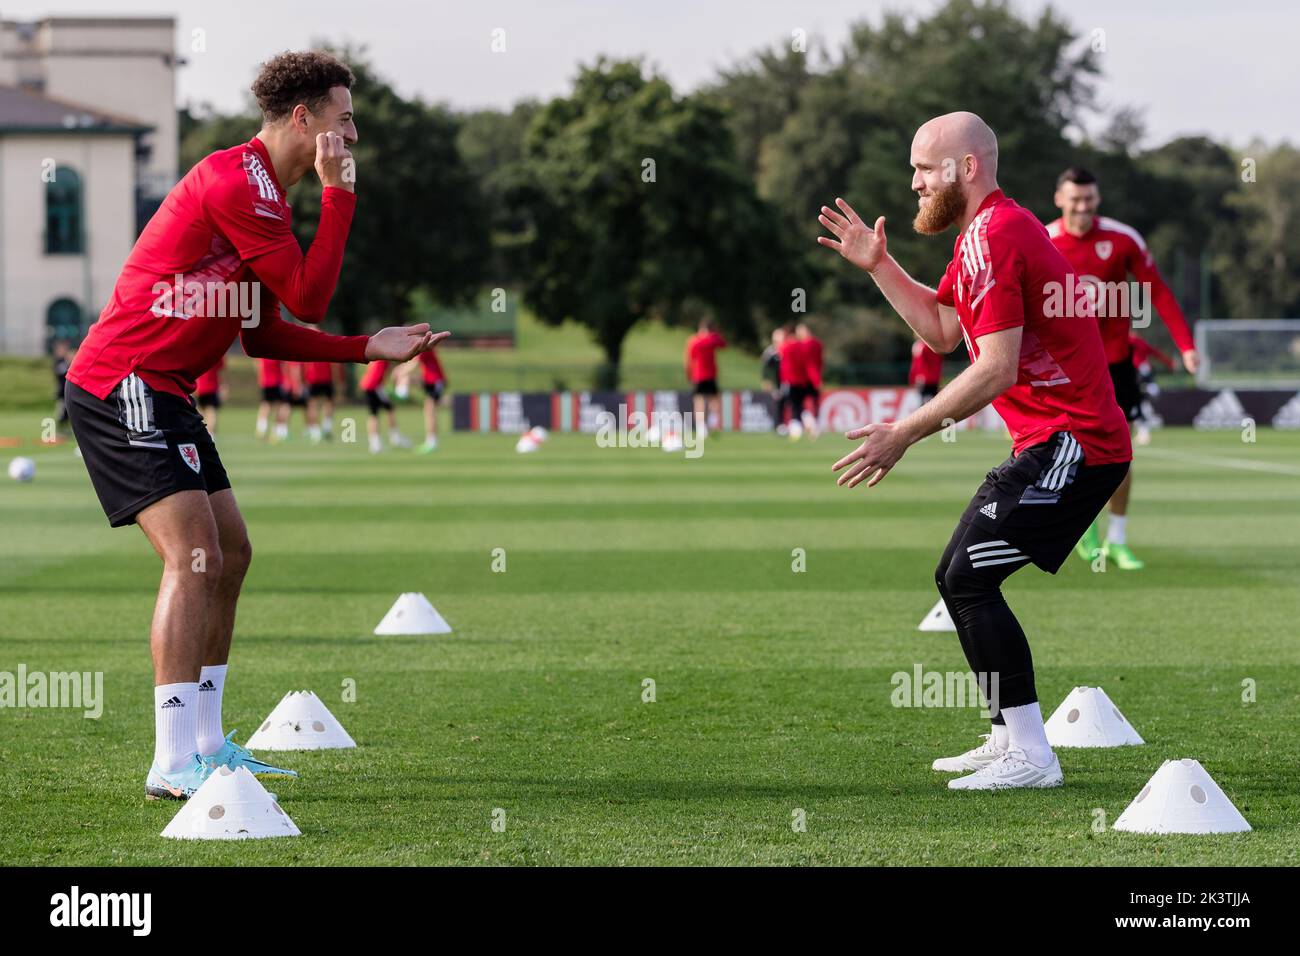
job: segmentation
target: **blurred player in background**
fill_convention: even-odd
[[[368,365],[360,383],[368,409],[367,427],[370,453],[377,454],[382,451],[379,415],[381,411],[386,411],[390,445],[395,448],[410,448],[412,443],[399,432],[393,403],[383,386],[390,362],[384,361],[374,361]]]
[[[255,434],[258,439],[266,439],[269,435],[273,438],[283,421],[287,432],[287,407],[284,390],[284,373],[282,363],[276,360],[262,358],[258,360],[258,381],[261,395],[255,427]]]
[[[286,440],[290,437],[293,408],[303,409],[306,431],[310,431],[311,419],[307,398],[307,388],[303,375],[303,362],[287,362],[283,365],[284,383],[283,388],[285,397],[283,427],[277,425],[277,440]]]
[[[437,432],[439,404],[444,395],[447,385],[446,375],[436,354],[432,351],[419,354],[418,360],[421,369],[425,396],[423,406],[425,429],[425,440],[416,451],[422,454],[427,454],[436,450],[438,446]]]
[[[782,418],[779,413],[780,391],[780,346],[785,336],[785,330],[779,326],[772,330],[769,343],[764,349],[760,357],[760,376],[768,392],[778,404],[778,413],[775,417],[775,421],[779,424]]]
[[[1161,363],[1169,371],[1175,370],[1175,364],[1173,359],[1134,333],[1130,337],[1133,364],[1137,372],[1141,397],[1139,415],[1135,422],[1137,429],[1136,439],[1138,444],[1145,446],[1150,444],[1152,420],[1156,417],[1152,403],[1159,393],[1159,389],[1151,363],[1152,358]]]
[[[811,379],[807,363],[805,342],[795,334],[787,334],[780,347],[780,375],[784,404],[788,410],[787,434],[793,441],[801,438],[806,427],[816,428],[816,421],[810,415],[806,407],[810,396]]]
[[[727,346],[725,339],[716,331],[712,320],[704,319],[699,324],[697,333],[688,340],[685,350],[685,371],[692,386],[694,415],[697,434],[704,435],[711,429],[721,428],[721,403],[718,382],[716,351]]]
[[[919,337],[912,345],[912,357],[908,381],[909,386],[918,389],[922,405],[937,395],[941,378],[943,356],[931,349]]]
[[[53,372],[55,380],[55,390],[54,394],[56,431],[63,430],[68,422],[68,416],[65,399],[67,375],[73,356],[69,343],[65,340],[60,339],[55,342],[53,348]]]
[[[304,378],[308,392],[308,410],[309,436],[312,441],[328,440],[332,439],[332,429],[336,391],[334,383],[336,364],[329,362],[306,362],[304,366]]]
[[[222,372],[224,365],[224,355],[210,368],[197,378],[195,388],[196,404],[205,422],[208,432],[213,436],[217,435],[218,415],[223,400],[222,391]]]
[[[820,396],[823,378],[823,346],[821,340],[814,336],[806,323],[800,322],[796,327],[796,335],[800,343],[801,353],[808,381],[807,399],[810,406],[810,416],[806,418],[805,426],[815,438],[820,430],[819,418],[820,406]]]
[[[1059,175],[1054,200],[1063,216],[1047,225],[1053,244],[1065,256],[1080,279],[1095,288],[1098,319],[1117,402],[1131,424],[1140,417],[1141,394],[1132,357],[1130,337],[1134,295],[1115,295],[1122,287],[1127,291],[1130,273],[1140,284],[1140,299],[1147,311],[1142,317],[1148,324],[1152,307],[1159,314],[1180,351],[1184,366],[1193,374],[1199,366],[1199,357],[1185,318],[1173,294],[1161,276],[1139,231],[1117,220],[1096,215],[1101,199],[1097,177],[1081,167],[1071,167]],[[1100,544],[1097,523],[1089,527],[1075,548],[1079,556],[1090,563],[1100,550],[1122,570],[1139,570],[1145,566],[1127,546],[1126,521],[1132,482],[1132,469],[1110,502],[1105,544]]]

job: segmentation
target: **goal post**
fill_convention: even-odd
[[[1242,319],[1238,320],[1200,320],[1195,323],[1195,341],[1202,362],[1196,377],[1198,386],[1209,389],[1233,388],[1247,390],[1300,389],[1300,319],[1259,320]]]

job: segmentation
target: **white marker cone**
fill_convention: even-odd
[[[373,632],[377,635],[406,635],[451,633],[452,629],[446,621],[436,610],[421,592],[409,592],[401,594]]]
[[[1198,761],[1190,758],[1165,761],[1113,825],[1114,830],[1154,834],[1175,833],[1202,834],[1251,831],[1250,825]]]
[[[941,598],[936,604],[926,615],[917,627],[918,631],[942,631],[955,632],[956,628],[944,602]]]
[[[526,433],[519,438],[516,444],[516,449],[517,453],[523,454],[535,452],[540,448],[540,444],[536,440],[531,434]]]
[[[340,749],[357,747],[355,742],[328,709],[313,692],[304,690],[288,692],[245,745],[249,750],[301,750]]]
[[[246,768],[241,767],[233,771],[223,766],[210,776],[186,802],[162,833],[163,837],[177,839],[227,840],[295,836],[301,835],[300,831],[274,798]]]
[[[1141,745],[1145,742],[1100,687],[1075,687],[1044,724],[1048,741],[1054,747],[1099,748],[1131,745]]]

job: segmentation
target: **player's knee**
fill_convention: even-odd
[[[251,542],[246,534],[240,538],[242,539],[223,551],[223,572],[226,576],[242,578],[249,568],[252,558],[252,549]]]
[[[942,584],[954,601],[960,604],[978,602],[996,595],[999,589],[998,582],[978,569],[968,566],[964,566],[964,562],[952,562],[944,571]]]

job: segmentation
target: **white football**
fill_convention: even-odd
[[[28,482],[33,479],[35,471],[35,464],[32,459],[25,457],[16,457],[9,463],[8,470],[9,477],[14,480],[22,482]]]

